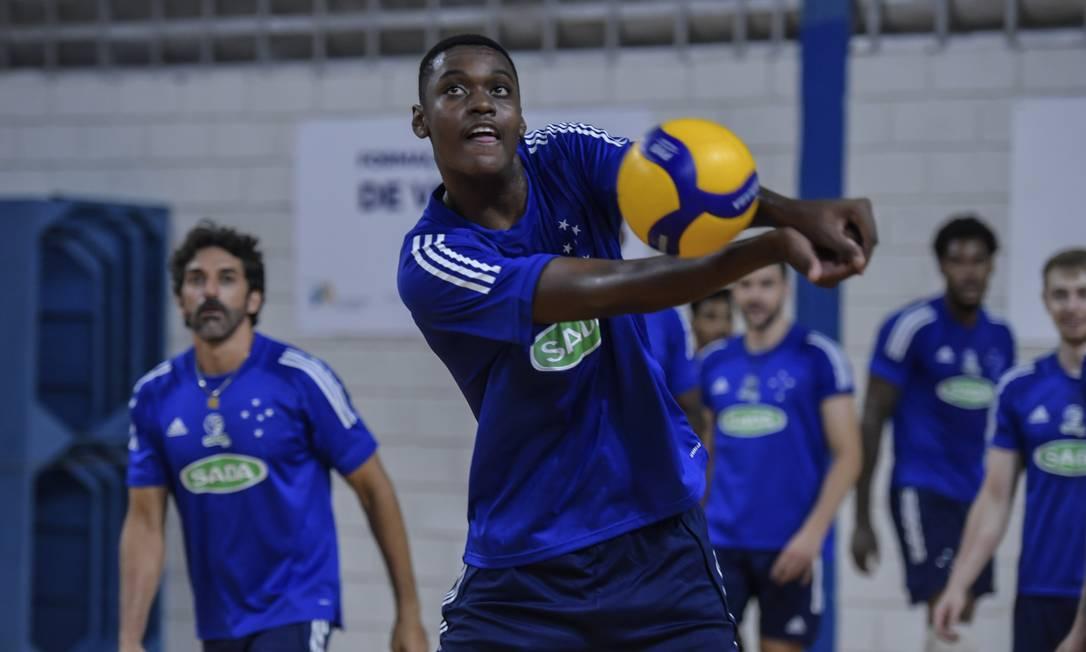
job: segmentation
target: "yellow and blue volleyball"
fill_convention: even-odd
[[[649,246],[663,253],[685,257],[701,256],[721,249],[749,225],[757,209],[759,185],[754,158],[744,143],[724,126],[704,119],[686,118],[665,122],[649,132],[644,139],[629,148],[620,165],[616,185],[619,210],[633,232]]]

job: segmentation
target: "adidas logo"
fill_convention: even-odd
[[[785,627],[785,633],[791,635],[800,636],[806,634],[807,630],[806,624],[803,618],[798,615],[789,620]]]
[[[1031,424],[1042,424],[1049,423],[1050,417],[1046,408],[1042,405],[1034,409],[1030,414],[1027,421]]]
[[[188,431],[184,424],[179,417],[175,417],[169,426],[166,432],[167,437],[174,437],[187,435]]]

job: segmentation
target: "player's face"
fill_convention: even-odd
[[[712,299],[700,303],[692,319],[692,325],[699,349],[716,340],[731,336],[733,316],[730,303],[723,299]]]
[[[1086,343],[1086,270],[1079,268],[1054,268],[1048,272],[1045,280],[1044,303],[1063,341],[1075,346]]]
[[[419,138],[430,138],[436,162],[442,174],[456,173],[472,176],[500,175],[514,170],[517,145],[525,130],[520,103],[519,88],[509,61],[500,53],[489,48],[477,46],[459,46],[436,56],[424,93],[424,105],[414,105],[412,127]]]
[[[946,281],[947,295],[954,304],[969,309],[979,308],[983,302],[993,268],[992,255],[983,241],[974,239],[951,240],[944,256],[939,262],[941,271]]]
[[[249,315],[258,313],[262,300],[261,292],[250,291],[241,260],[220,247],[208,247],[198,251],[186,267],[178,301],[186,324],[198,338],[211,343],[223,342],[234,334],[243,323],[248,323]]]
[[[754,272],[739,280],[733,288],[733,297],[749,330],[759,331],[767,328],[781,315],[788,288],[787,278],[779,266],[774,265]]]

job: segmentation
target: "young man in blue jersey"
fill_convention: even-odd
[[[927,603],[929,629],[925,650],[944,649],[930,628],[932,607],[946,583],[959,543],[970,503],[980,487],[983,471],[985,413],[992,400],[996,380],[1014,363],[1014,340],[1007,326],[989,317],[982,306],[999,244],[990,228],[972,215],[950,219],[936,234],[933,249],[946,285],[944,295],[915,303],[890,316],[879,331],[872,360],[862,419],[864,462],[857,488],[855,529],[852,538],[852,555],[861,572],[870,572],[879,549],[871,518],[871,484],[880,449],[884,423],[893,418],[894,461],[890,492],[892,513],[904,560],[906,584],[911,604]],[[972,598],[992,591],[992,569],[987,568],[973,588]],[[956,649],[970,649],[964,639]]]
[[[733,332],[733,319],[734,315],[732,294],[730,288],[725,288],[705,298],[691,302],[691,326],[695,336],[696,348],[698,352],[716,341],[730,337]]]
[[[838,507],[855,482],[860,468],[860,432],[855,410],[851,369],[843,351],[830,338],[793,323],[784,312],[791,289],[785,265],[774,265],[749,274],[733,286],[734,299],[746,325],[745,334],[712,344],[701,353],[701,385],[709,419],[714,425],[714,472],[705,509],[710,538],[722,569],[730,605],[740,621],[749,599],[757,598],[760,609],[760,648],[762,652],[798,652],[816,641],[823,606],[821,560]]]
[[[384,559],[395,593],[397,618],[392,633],[392,652],[420,652],[427,649],[403,521],[392,486],[376,453],[377,443],[361,421],[337,376],[320,360],[254,331],[264,296],[264,263],[255,238],[205,221],[190,232],[170,260],[173,291],[185,323],[193,334],[193,347],[151,370],[136,384],[130,404],[129,505],[121,536],[121,651],[139,652],[151,604],[163,570],[166,499],[172,493],[179,513],[195,606],[197,633],[206,652],[316,652],[326,650],[331,628],[341,625],[339,560],[332,507],[330,470],[338,471],[357,494]]]
[[[1010,371],[1001,378],[988,424],[989,451],[986,456],[984,484],[970,510],[960,553],[943,596],[935,609],[935,623],[940,635],[951,639],[969,600],[968,589],[991,559],[1006,530],[1019,474],[1024,470],[1026,479],[1025,509],[1014,616],[1013,652],[1050,652],[1056,649],[1075,623],[1086,561],[1086,434],[1086,405],[1081,376],[1086,358],[1086,249],[1071,249],[1050,257],[1043,269],[1043,302],[1061,338],[1056,351]]]
[[[705,449],[683,419],[649,350],[642,314],[695,300],[766,264],[785,260],[819,283],[833,284],[863,269],[877,239],[868,201],[796,202],[764,190],[756,223],[781,228],[700,259],[661,257],[622,262],[614,179],[629,142],[585,125],[554,125],[528,134],[522,113],[515,65],[499,43],[470,34],[441,41],[421,60],[418,104],[413,107],[414,134],[430,140],[442,180],[417,225],[405,236],[398,274],[399,293],[430,346],[447,366],[479,421],[469,482],[466,568],[445,599],[439,645],[444,652],[491,650],[734,650],[734,632],[698,502],[704,489]],[[847,233],[858,228],[862,248]]]

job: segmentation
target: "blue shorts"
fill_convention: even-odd
[[[970,507],[969,502],[961,502],[924,489],[909,487],[891,487],[891,510],[904,561],[906,585],[912,604],[930,601],[941,593],[947,583],[961,540]],[[975,597],[994,592],[993,565],[989,562],[975,581],[971,593]]]
[[[740,623],[749,600],[754,597],[758,600],[760,611],[759,631],[762,637],[799,643],[808,648],[816,639],[824,604],[821,556],[815,560],[812,581],[808,584],[796,581],[781,585],[770,579],[770,571],[780,551],[755,551],[718,548],[716,553],[720,563],[730,606]]]
[[[315,620],[271,628],[238,639],[216,639],[203,641],[203,652],[326,652],[331,632],[329,621]]]
[[[1038,596],[1018,594],[1015,602],[1014,615],[1013,652],[1052,652],[1070,631],[1075,618],[1079,598]]]
[[[440,652],[486,652],[512,650],[612,651],[631,650],[660,652],[737,651],[735,626],[708,538],[704,514],[697,506],[687,512],[576,551],[530,565],[497,570],[467,566],[445,598],[439,634]]]

